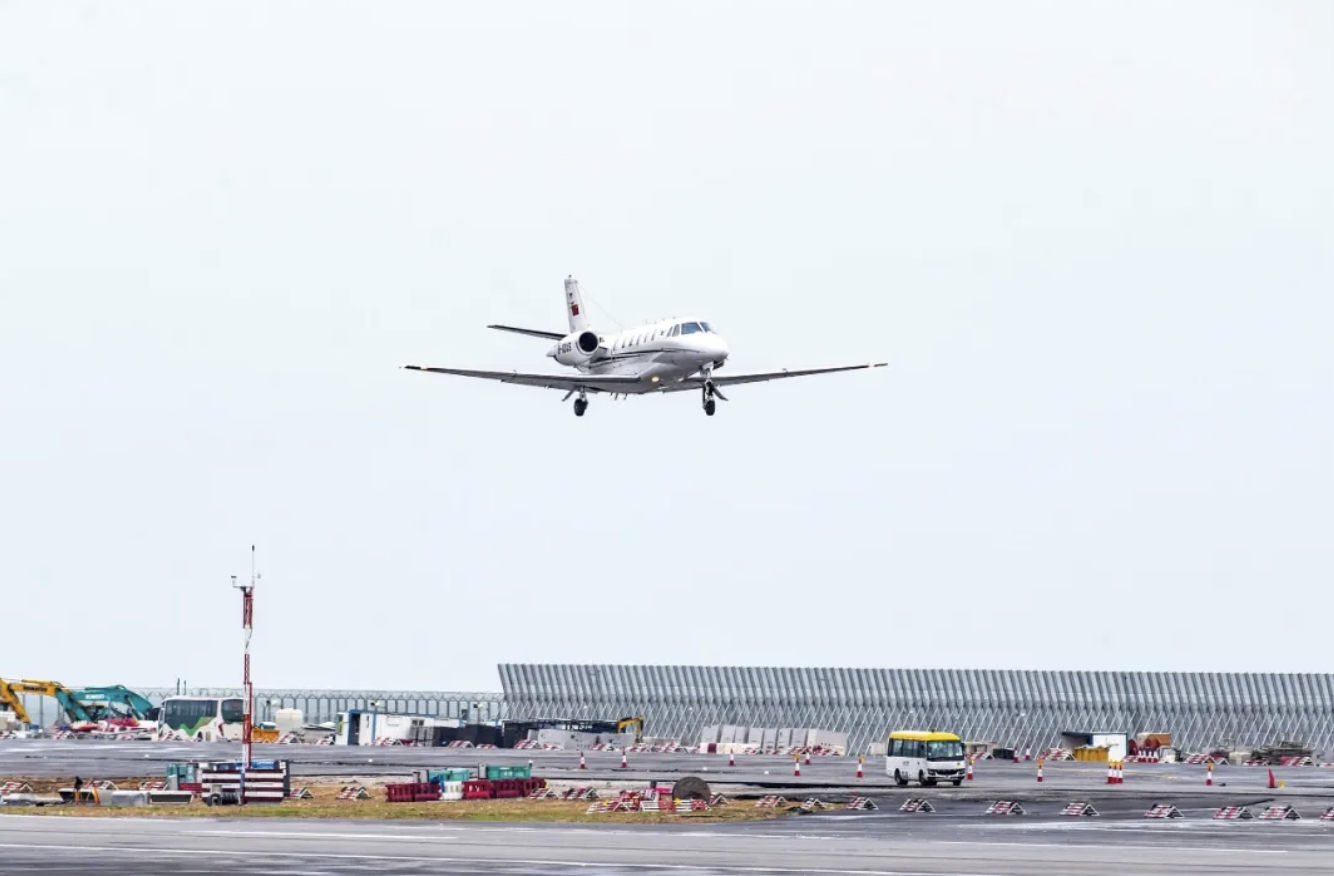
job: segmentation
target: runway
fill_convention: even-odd
[[[883,770],[884,758],[867,758],[863,780],[857,780],[855,757],[817,757],[801,765],[801,777],[794,777],[791,757],[742,755],[731,768],[725,755],[630,753],[629,769],[621,770],[619,752],[586,752],[587,769],[579,769],[579,753],[563,751],[468,750],[420,747],[356,747],[301,745],[257,745],[255,759],[288,759],[294,776],[403,776],[415,768],[476,767],[480,764],[508,765],[534,763],[534,774],[559,781],[635,781],[697,775],[709,782],[775,789],[859,788],[877,792],[922,795],[921,788],[897,789]],[[240,744],[85,740],[0,740],[0,780],[9,777],[157,778],[163,776],[166,763],[179,761],[232,760],[240,757]],[[1035,762],[983,761],[976,766],[976,779],[956,789],[944,784],[925,793],[948,796],[979,788],[1037,792],[1073,788],[1104,788],[1106,765],[1070,762],[1045,764],[1044,784],[1037,784]],[[1205,788],[1205,767],[1176,764],[1125,765],[1126,788],[1149,786],[1175,791],[1223,795],[1238,789],[1264,790],[1267,779],[1266,768],[1222,766],[1214,771],[1214,788]],[[1276,768],[1272,770],[1292,794],[1334,794],[1334,771],[1309,767]]]
[[[0,855],[6,875],[83,876],[92,865],[104,876],[168,873],[180,876],[265,875],[336,876],[343,874],[580,874],[584,876],[778,874],[902,876],[1106,876],[1215,873],[1325,874],[1334,848],[1334,824],[1314,822],[1261,823],[1014,820],[838,813],[772,822],[694,826],[596,826],[298,821],[286,819],[108,819],[11,815],[0,817]]]

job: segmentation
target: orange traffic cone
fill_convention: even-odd
[[[586,769],[586,763],[584,754],[581,750],[580,755],[580,762],[579,767],[582,771],[582,769]]]
[[[622,752],[622,757],[621,768],[624,769],[628,768],[627,756],[624,748]]]
[[[1277,784],[1271,768],[1268,772],[1268,789],[1277,789]]]
[[[1206,786],[1213,786],[1213,769],[1214,765],[1212,761],[1208,761],[1207,770]]]
[[[1039,758],[1038,762],[1037,771],[1037,782],[1042,784],[1043,780],[1043,764],[1044,762],[1042,758]]]
[[[966,780],[972,781],[974,778],[973,769],[974,759],[971,755],[967,760],[966,771]]]
[[[801,765],[799,756],[794,756],[794,777],[800,777],[800,767]]]

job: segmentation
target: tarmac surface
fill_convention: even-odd
[[[780,874],[911,876],[1148,876],[1152,874],[1261,873],[1279,876],[1330,873],[1334,824],[1308,820],[1295,822],[1137,821],[1131,818],[1076,819],[858,813],[844,811],[763,822],[701,825],[587,825],[369,822],[274,819],[110,819],[24,815],[0,816],[0,856],[6,876],[43,876],[173,874],[177,876],[278,876],[346,876],[350,874],[580,874],[584,876]]]
[[[733,768],[725,755],[632,753],[629,770],[620,770],[620,753],[585,753],[587,769],[580,769],[578,753],[413,748],[258,745],[255,759],[286,758],[296,778],[405,776],[412,768],[534,763],[534,774],[555,783],[617,787],[696,774],[733,798],[778,793],[794,804],[814,795],[832,805],[827,811],[756,822],[617,825],[287,819],[50,817],[0,808],[0,872],[11,874],[86,875],[92,861],[103,876],[138,874],[332,876],[347,874],[646,874],[878,874],[882,876],[1059,876],[1232,873],[1309,874],[1334,872],[1334,823],[1318,820],[1334,806],[1334,770],[1305,767],[1272,770],[1284,787],[1269,789],[1267,768],[1223,766],[1214,769],[1214,785],[1206,788],[1203,766],[1127,764],[1123,784],[1108,786],[1106,765],[1065,762],[1045,765],[1043,783],[1036,782],[1036,763],[981,762],[962,787],[897,788],[883,772],[883,758],[868,758],[859,782],[854,758],[813,758],[796,779],[788,758],[739,755]],[[168,761],[236,759],[238,745],[60,740],[0,740],[0,780],[19,777],[160,778]],[[1302,817],[1296,821],[1217,821],[1211,815],[1220,807],[1245,805],[1256,815],[1272,803],[1293,805]],[[1005,817],[983,814],[997,800],[1019,801],[1025,814]],[[1069,802],[1092,802],[1099,816],[1078,818],[1058,814]],[[1165,821],[1144,817],[1156,803],[1174,804],[1184,817]],[[936,809],[930,814],[903,814],[898,808],[908,798],[924,798]],[[841,807],[854,794],[877,801],[876,811],[849,811]]]
[[[1112,792],[1121,796],[1140,791],[1179,797],[1203,796],[1218,806],[1274,796],[1334,798],[1334,770],[1311,767],[1273,768],[1274,776],[1286,786],[1280,792],[1267,790],[1268,768],[1224,765],[1214,769],[1214,786],[1206,787],[1206,768],[1179,764],[1126,764],[1122,786],[1106,786],[1106,764],[1067,762],[1045,764],[1043,784],[1036,781],[1036,762],[981,761],[975,768],[975,780],[922,790],[915,785],[900,790],[884,772],[884,757],[866,758],[863,779],[857,781],[855,757],[813,757],[796,778],[790,757],[739,755],[731,768],[726,755],[636,753],[628,755],[629,769],[621,769],[619,752],[585,752],[586,769],[579,769],[579,753],[559,751],[470,750],[410,747],[360,747],[272,744],[254,746],[254,759],[288,759],[294,777],[407,777],[414,768],[469,767],[533,763],[534,775],[559,783],[646,783],[650,780],[670,782],[687,775],[697,776],[727,793],[779,793],[789,796],[837,792],[898,799],[924,795],[936,799],[981,799],[989,795],[1023,795],[1018,799],[1039,799],[1071,793]],[[238,743],[180,743],[86,740],[0,740],[0,781],[13,778],[162,778],[169,762],[240,759]]]

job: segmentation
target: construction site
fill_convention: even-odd
[[[1106,855],[1104,874],[1124,866],[1131,836],[1149,860],[1190,865],[1212,855],[1282,854],[1292,873],[1326,858],[1334,836],[1334,765],[1307,739],[1266,738],[1265,731],[1300,737],[1301,715],[1244,713],[1257,730],[1229,730],[1249,744],[1196,744],[1191,723],[1146,731],[1126,717],[1083,718],[1088,731],[1031,723],[987,724],[985,705],[968,721],[917,724],[912,716],[923,701],[876,702],[861,691],[862,714],[825,692],[748,690],[749,704],[696,687],[693,702],[661,690],[617,690],[602,702],[589,696],[569,667],[501,667],[508,689],[490,695],[429,692],[255,690],[256,719],[246,746],[246,698],[242,691],[69,686],[34,680],[5,681],[6,727],[0,740],[0,812],[14,815],[73,814],[109,816],[77,819],[0,818],[0,860],[30,868],[43,851],[62,863],[90,849],[119,852],[124,846],[123,816],[134,818],[134,836],[211,873],[229,871],[235,861],[278,869],[292,856],[320,865],[310,872],[341,874],[363,865],[407,873],[405,859],[441,864],[440,842],[462,842],[449,862],[452,872],[545,872],[567,866],[609,874],[631,868],[645,843],[663,863],[685,866],[698,854],[721,855],[772,872],[884,872],[885,860],[909,856],[916,847],[976,842],[1014,865],[993,872],[1062,872],[1044,849],[1087,845],[1084,855]],[[892,738],[957,738],[964,744],[965,772],[946,785],[899,782],[890,772]],[[495,821],[519,821],[543,846],[537,857],[510,842]],[[665,681],[677,670],[668,667],[598,667],[599,674]],[[513,679],[540,679],[545,672],[573,683],[532,698]],[[320,831],[309,819],[360,820],[356,833]],[[974,873],[950,857],[911,872]],[[1203,718],[1218,727],[1242,728],[1246,719],[1221,711]],[[769,678],[840,677],[827,670],[783,670]],[[638,825],[633,833],[587,831],[588,824]],[[236,816],[288,815],[236,827]],[[699,727],[680,719],[693,708],[707,722]],[[937,706],[965,715],[968,703],[946,701]],[[872,720],[884,721],[874,737],[861,730]],[[696,828],[687,835],[665,832],[685,823]],[[214,827],[185,830],[192,818]],[[235,847],[220,851],[219,830]]]
[[[934,727],[957,733],[974,755],[1067,751],[1073,760],[1142,758],[1168,762],[1206,755],[1235,763],[1316,764],[1334,744],[1334,676],[748,668],[729,667],[501,664],[499,692],[256,689],[253,693],[253,742],[565,750],[648,750],[777,755],[814,751],[835,756],[883,756],[886,735],[894,729]],[[54,681],[0,679],[0,737],[14,739],[41,737],[210,742],[241,741],[247,706],[245,689],[70,686]]]

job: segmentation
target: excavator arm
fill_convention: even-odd
[[[623,733],[630,727],[634,726],[635,738],[636,743],[642,742],[644,718],[643,716],[622,718],[617,724],[617,733]]]
[[[21,723],[26,725],[31,723],[30,717],[16,691],[10,682],[0,679],[0,705],[7,710],[14,712],[16,719]]]
[[[159,710],[145,697],[122,685],[95,687],[73,690],[68,693],[83,707],[93,720],[100,720],[108,718],[133,718],[140,721],[147,720],[155,720]]]
[[[7,693],[13,698],[14,702],[18,702],[17,694],[33,694],[47,696],[54,698],[72,722],[88,722],[93,721],[85,708],[75,699],[67,688],[58,682],[25,680],[14,682],[0,682],[7,689]],[[19,709],[16,709],[16,716],[28,723],[26,710],[19,704]]]

